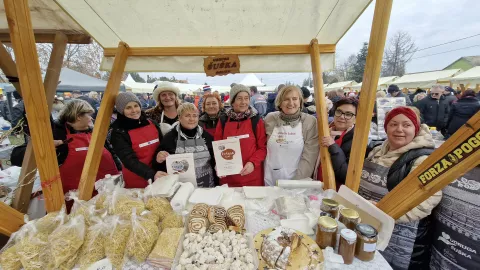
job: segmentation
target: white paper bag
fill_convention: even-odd
[[[240,140],[237,138],[230,138],[232,139],[221,140],[212,142],[216,164],[218,176],[225,176],[239,174],[243,167],[242,157],[240,145]]]
[[[167,172],[169,174],[179,174],[179,182],[188,182],[192,183],[196,188],[197,186],[194,159],[193,153],[187,153],[185,154],[177,154],[169,155],[166,160]]]

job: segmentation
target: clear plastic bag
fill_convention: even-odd
[[[65,262],[72,258],[78,251],[83,244],[85,235],[86,229],[84,218],[82,215],[79,215],[71,218],[69,222],[59,226],[48,238],[51,253],[54,267],[57,268],[61,266]]]
[[[292,214],[303,213],[307,210],[308,206],[308,202],[305,196],[299,195],[295,195],[297,196],[288,196],[280,197],[275,200],[275,208],[278,214],[285,217],[288,216]]]
[[[61,210],[57,212],[51,212],[41,218],[35,220],[35,224],[37,231],[41,233],[45,233],[48,235],[52,233],[58,226],[63,224],[68,221],[69,216],[67,215],[65,206],[66,205],[62,206]]]
[[[22,265],[25,270],[36,269],[44,269],[48,263],[48,259],[45,258],[48,254],[48,234],[43,232],[38,232],[38,231],[35,225],[35,221],[30,221],[22,227],[19,233],[18,237],[19,237],[17,249],[17,254],[19,255]]]
[[[22,268],[22,266],[18,252],[20,249],[19,236],[20,232],[17,232],[12,234],[9,240],[5,245],[0,251],[0,265],[1,269],[5,269],[18,270]]]
[[[92,218],[92,225],[87,229],[85,237],[83,244],[78,253],[78,260],[81,270],[86,269],[92,264],[104,258],[105,256],[105,243],[107,235],[107,230],[106,223],[99,218]]]
[[[164,219],[167,215],[173,213],[173,209],[169,201],[165,198],[154,196],[155,197],[151,197],[146,200],[146,209],[156,214],[160,219],[160,221]]]
[[[106,226],[109,228],[105,242],[105,253],[106,257],[110,260],[115,269],[122,269],[125,262],[125,252],[126,246],[130,236],[132,230],[132,226],[130,220],[125,219],[119,216],[109,216],[106,221]]]
[[[142,199],[142,194],[139,192],[130,191],[121,187],[117,186],[113,192],[111,198],[111,202],[109,206],[108,213],[111,215],[119,215],[130,216],[134,208],[137,213],[142,213],[145,209],[145,205]]]
[[[148,218],[143,217],[136,214],[136,210],[134,209],[131,216],[132,227],[132,231],[128,240],[126,250],[129,257],[134,261],[138,263],[144,262],[151,251],[155,243],[158,238],[159,234],[158,224],[154,221]]]

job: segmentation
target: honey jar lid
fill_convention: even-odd
[[[322,199],[322,203],[327,206],[334,207],[338,207],[339,203],[332,199],[323,198],[325,199]]]
[[[349,229],[342,229],[340,233],[342,237],[348,241],[356,241],[357,237],[357,234],[353,231]]]
[[[361,223],[356,225],[356,230],[359,232],[364,236],[370,238],[376,237],[378,233],[376,229],[370,225]]]
[[[358,212],[352,209],[348,208],[344,208],[340,210],[340,214],[346,218],[351,219],[355,219],[359,218],[359,216]]]
[[[332,218],[327,216],[321,216],[320,218],[319,216],[318,223],[319,225],[327,229],[333,229],[337,227],[338,227],[338,225],[335,219]]]

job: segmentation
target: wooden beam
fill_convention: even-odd
[[[9,52],[7,51],[2,42],[0,42],[0,67],[5,75],[11,77],[17,78],[18,76],[15,62],[13,60]],[[19,94],[22,95],[21,87],[19,82],[12,82],[12,83],[16,89]]]
[[[385,0],[381,1],[376,1],[374,15],[368,48],[368,52],[361,90],[361,94],[357,111],[357,116],[352,148],[346,181],[346,185],[355,192],[358,192],[360,181],[368,140],[373,110],[376,98],[376,91],[380,74],[386,38],[393,0]]]
[[[235,55],[272,55],[295,54],[310,54],[310,45],[270,45],[268,46],[221,46],[199,47],[137,47],[129,48],[129,56],[202,56]],[[318,47],[319,53],[335,53],[336,44],[319,44]],[[116,52],[116,48],[104,48],[104,57],[113,57]]]
[[[24,214],[14,209],[2,202],[0,202],[0,233],[4,235],[9,236],[13,233],[19,230],[20,228],[24,223]]]
[[[129,51],[127,44],[123,42],[120,42],[115,57],[112,69],[96,119],[91,140],[86,159],[82,172],[79,187],[80,192],[79,197],[82,200],[88,200],[91,198],[103,150],[115,101],[119,90]]]
[[[67,43],[67,36],[60,32],[58,32],[55,39],[52,50],[44,81],[44,86],[46,93],[46,99],[49,112],[51,112],[54,98],[59,80]],[[14,208],[23,213],[27,213],[33,187],[33,182],[29,183],[35,176],[36,169],[36,165],[32,142],[30,141],[27,146],[19,179],[20,188],[16,191],[12,206]],[[30,184],[27,185],[23,185],[28,183]]]
[[[92,40],[90,36],[85,34],[66,34],[67,39],[69,44],[89,44],[93,41]],[[36,33],[34,34],[35,42],[38,43],[54,43],[56,34],[57,33],[54,32],[50,33]],[[0,41],[6,43],[11,43],[11,41],[9,33],[0,33]]]
[[[475,87],[477,94],[480,90],[480,84],[476,84],[476,89]]]
[[[314,92],[317,115],[318,141],[319,139],[319,146],[324,136],[330,136],[330,131],[328,123],[328,116],[327,107],[325,99],[325,93],[323,87],[323,79],[320,58],[320,51],[317,39],[313,39],[310,45],[310,51],[312,70],[314,85]],[[320,166],[322,166],[322,177],[324,184],[324,189],[331,189],[336,190],[336,186],[335,177],[330,155],[327,147],[320,146]]]
[[[50,114],[47,107],[44,87],[42,81],[30,15],[29,5],[27,0],[5,0],[4,4],[12,40],[12,44],[14,49],[18,75],[22,89],[23,99],[31,133],[35,158],[39,170],[46,207],[47,212],[60,210],[64,202],[64,198],[55,149],[53,142],[53,138],[50,121]]]
[[[471,119],[456,132],[413,171],[398,185],[383,198],[376,206],[396,220],[431,196],[476,166],[480,163],[480,112],[477,112]],[[421,181],[429,180],[426,176],[425,172],[429,172],[429,175],[436,177],[424,186]]]

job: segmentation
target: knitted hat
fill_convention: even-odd
[[[386,92],[390,93],[399,92],[400,90],[398,86],[394,84],[393,84],[388,87],[388,91]]]
[[[203,89],[204,93],[206,91],[211,91],[211,87],[209,85],[205,85],[204,87],[203,85]]]
[[[170,82],[168,82],[164,81],[166,82],[161,82],[158,84],[157,85],[153,92],[153,97],[156,102],[159,103],[159,97],[162,92],[168,92],[166,91],[172,92],[176,95],[177,99],[180,94],[180,92],[179,88],[172,83]]]
[[[136,102],[141,106],[140,100],[138,98],[134,93],[130,92],[122,92],[117,95],[117,97],[115,103],[116,110],[121,114],[123,115],[124,114],[124,110],[128,103],[131,102]]]
[[[241,92],[245,92],[249,94],[250,97],[250,89],[244,85],[240,84],[237,84],[233,86],[230,91],[230,104],[231,104],[235,101],[236,95],[240,93]]]
[[[402,114],[409,118],[411,120],[415,127],[415,135],[417,135],[420,130],[420,123],[417,114],[411,109],[407,107],[398,107],[393,109],[386,115],[384,123],[384,127],[385,131],[387,131],[387,127],[389,122],[396,116],[400,114]]]
[[[309,92],[308,88],[304,87],[301,87],[301,89],[303,96],[304,99],[309,98],[311,95],[310,90]]]

